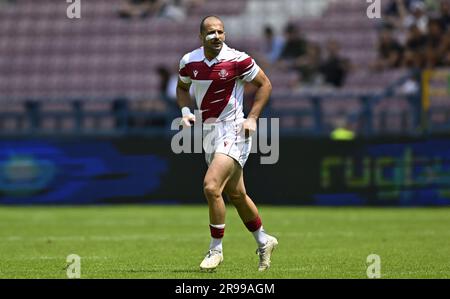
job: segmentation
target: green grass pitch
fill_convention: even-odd
[[[297,278],[367,278],[367,255],[374,253],[381,257],[381,278],[450,278],[450,208],[336,208],[259,206],[260,212],[266,230],[279,238],[279,246],[274,253],[271,268],[262,274],[257,271],[258,258],[255,253],[256,247],[253,237],[244,227],[232,206],[227,207],[227,222],[224,241],[224,262],[214,273],[200,272],[199,265],[209,245],[207,206],[162,206],[144,205],[140,206],[33,207],[0,207],[0,278],[67,278],[65,269],[67,256],[74,253],[81,257],[81,278]]]

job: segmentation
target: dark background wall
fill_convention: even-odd
[[[12,139],[0,141],[0,204],[88,204],[121,203],[204,203],[202,188],[203,177],[207,168],[203,154],[175,154],[171,151],[169,138],[84,138],[60,139]],[[257,203],[307,205],[450,205],[450,139],[437,137],[425,139],[379,139],[339,142],[323,139],[281,138],[280,143],[280,154],[278,163],[271,165],[260,165],[260,154],[251,154],[244,171],[248,193]]]

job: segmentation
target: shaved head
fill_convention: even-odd
[[[203,18],[200,24],[200,34],[204,34],[203,33],[205,30],[205,24],[211,21],[220,21],[220,24],[221,22],[223,27],[223,23],[222,21],[219,17],[214,15],[210,15]]]
[[[201,42],[204,49],[205,56],[210,60],[215,57],[219,54],[221,50],[225,40],[225,36],[224,25],[221,19],[213,14],[202,19],[200,26],[200,32],[199,37]]]

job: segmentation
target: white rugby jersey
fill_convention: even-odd
[[[197,49],[183,56],[180,62],[179,75],[181,81],[185,83],[193,83],[195,98],[197,106],[201,110],[203,122],[214,117],[215,122],[239,120],[244,118],[243,107],[243,99],[245,82],[250,82],[255,78],[260,69],[253,59],[245,53],[236,50],[229,47],[224,43],[220,53],[214,59],[210,61],[205,57],[203,47]]]

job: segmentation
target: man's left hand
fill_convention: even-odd
[[[245,120],[242,126],[242,130],[243,129],[245,134],[245,138],[248,138],[256,132],[257,126],[256,119],[251,117]]]

